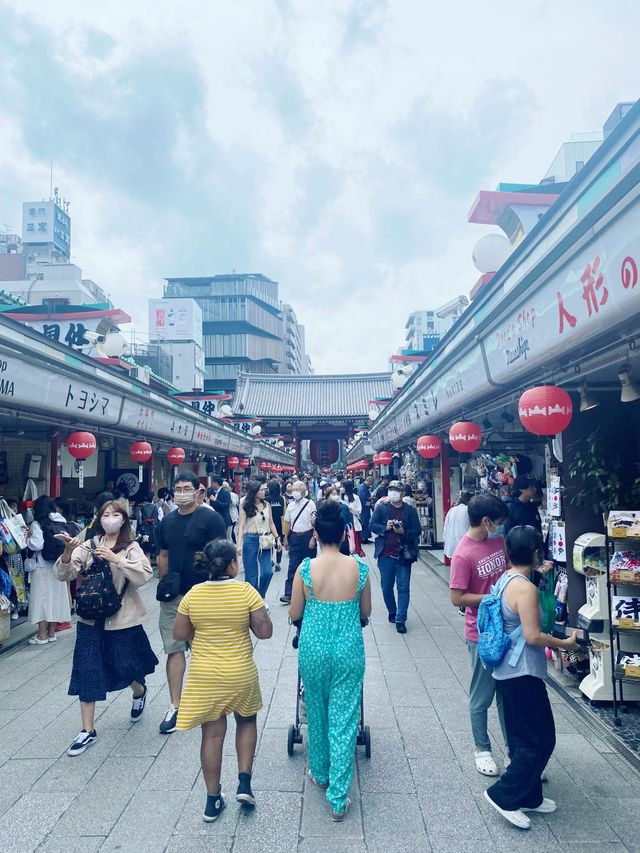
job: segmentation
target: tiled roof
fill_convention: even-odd
[[[280,419],[346,419],[366,419],[370,408],[369,401],[379,398],[389,398],[392,394],[390,373],[340,376],[296,375],[275,376],[271,377],[257,374],[240,374],[233,405],[234,413],[256,417]]]

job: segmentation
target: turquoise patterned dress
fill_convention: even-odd
[[[360,617],[360,595],[366,583],[369,571],[368,565],[358,559],[359,581],[356,597],[350,601],[335,602],[319,601],[315,598],[310,571],[310,559],[305,559],[298,570],[311,596],[306,602],[299,643],[299,667],[304,687],[308,721],[308,758],[310,771],[321,784],[329,783],[326,797],[335,813],[344,812],[352,777],[362,687],[365,669],[365,658]]]

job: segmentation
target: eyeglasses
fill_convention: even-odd
[[[175,488],[174,490],[174,494],[192,494],[192,495],[196,493],[194,489],[192,488],[186,488],[182,489],[180,488]]]

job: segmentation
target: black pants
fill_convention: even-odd
[[[528,675],[497,681],[497,688],[502,697],[505,721],[511,757],[511,763],[503,775],[488,791],[490,798],[502,809],[511,811],[523,808],[535,808],[541,804],[543,799],[541,776],[553,752],[556,741],[554,719],[545,684],[542,679]]]
[[[315,558],[317,552],[316,548],[311,549],[308,547],[314,530],[310,530],[302,534],[289,533],[289,565],[287,578],[285,584],[284,595],[290,597],[292,592],[293,581],[296,571],[305,558]]]

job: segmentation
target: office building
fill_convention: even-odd
[[[416,352],[431,352],[438,344],[440,340],[459,318],[469,303],[467,297],[459,296],[435,310],[420,310],[411,313],[406,324],[406,342],[403,350]]]

